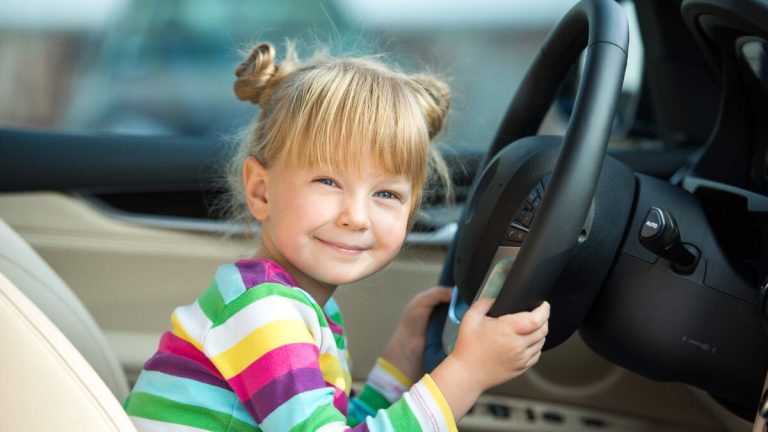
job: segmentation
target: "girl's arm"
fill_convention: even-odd
[[[383,358],[389,361],[411,381],[416,381],[424,374],[423,365],[423,357],[428,321],[433,310],[438,304],[450,302],[452,290],[446,287],[433,287],[416,295],[405,308],[399,325],[384,351]]]
[[[440,389],[457,421],[463,417],[482,393],[492,387],[519,376],[538,361],[547,334],[550,309],[549,303],[545,302],[533,311],[506,315],[498,318],[491,318],[486,315],[494,301],[489,298],[480,298],[472,305],[463,318],[454,350],[432,373],[433,379]]]
[[[532,312],[525,312],[494,318],[485,316],[493,303],[491,298],[481,298],[471,306],[462,321],[456,346],[453,352],[430,375],[445,398],[455,419],[462,418],[482,393],[489,388],[518,376],[537,362],[548,330],[549,304],[545,303]],[[387,346],[383,358],[390,361],[390,381],[396,381],[397,377],[402,384],[423,376],[422,360],[429,315],[437,304],[450,301],[451,290],[443,287],[435,287],[418,294],[406,307],[401,323]],[[397,388],[408,389],[407,384],[403,384]]]
[[[384,358],[378,358],[369,374],[365,384],[358,395],[350,398],[348,423],[353,426],[364,422],[366,418],[375,416],[377,411],[388,408],[402,398],[403,394],[413,386],[414,382],[408,378],[395,366]]]
[[[347,430],[347,398],[344,392],[344,369],[327,344],[335,344],[334,335],[324,322],[322,309],[301,291],[277,284],[264,284],[250,289],[226,305],[212,324],[202,341],[203,351],[233,390],[260,429],[264,431],[312,430],[335,431]],[[429,376],[425,376],[389,408],[380,411],[351,430],[440,431],[456,430],[448,406],[438,388]]]

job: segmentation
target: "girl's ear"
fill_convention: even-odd
[[[251,213],[258,221],[263,222],[267,220],[269,216],[269,211],[267,195],[268,171],[260,162],[253,157],[249,157],[244,161],[243,170],[243,178],[247,204]]]

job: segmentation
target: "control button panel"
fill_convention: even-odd
[[[525,200],[513,215],[506,229],[502,243],[505,246],[519,246],[523,243],[533,221],[537,210],[542,202],[545,191],[546,183],[549,178],[549,173],[544,179],[536,184],[529,193]]]

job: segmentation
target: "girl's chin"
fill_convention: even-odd
[[[318,277],[313,277],[317,282],[327,286],[335,286],[352,284],[365,278],[371,275],[374,271],[351,271],[349,272],[337,272],[320,274],[316,275]]]

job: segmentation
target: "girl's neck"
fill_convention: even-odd
[[[313,299],[323,308],[327,302],[336,290],[337,285],[329,285],[313,279],[299,270],[294,266],[277,251],[268,244],[262,243],[261,247],[257,250],[253,257],[255,259],[269,259],[282,267],[295,281],[298,287],[310,294]]]

